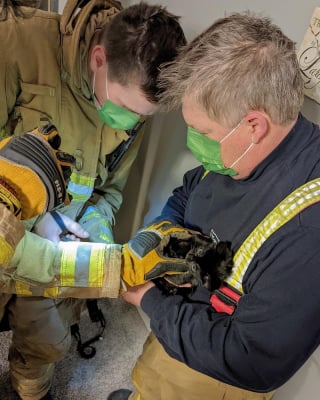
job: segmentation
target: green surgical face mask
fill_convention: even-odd
[[[140,119],[139,115],[125,108],[115,104],[109,100],[108,87],[108,81],[106,77],[106,89],[107,99],[102,106],[99,103],[94,94],[95,86],[95,74],[94,72],[93,81],[93,94],[96,103],[98,114],[101,120],[107,125],[114,129],[127,130],[132,129],[137,123]]]
[[[98,108],[98,114],[101,120],[106,124],[112,128],[116,129],[127,130],[132,129],[137,123],[140,119],[140,116],[122,107],[115,104],[108,99],[105,102],[99,110]]]
[[[202,134],[195,129],[189,126],[187,133],[187,146],[193,154],[198,161],[203,165],[206,170],[209,170],[220,174],[232,176],[237,175],[237,172],[232,168],[249,150],[252,147],[253,143],[249,146],[247,150],[234,162],[230,168],[226,168],[223,163],[221,157],[221,143],[234,133],[240,125],[242,121],[227,134],[220,142],[213,140]]]

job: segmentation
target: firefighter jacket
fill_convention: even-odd
[[[67,297],[82,298],[117,297],[119,293],[119,285],[121,269],[121,245],[113,244],[74,242],[62,242],[55,244],[32,233],[24,230],[23,224],[4,206],[0,203],[0,275],[1,287],[0,304],[4,304],[12,293],[25,296],[38,296],[54,298],[63,298]],[[35,250],[38,258],[35,260],[34,256]]]
[[[119,284],[121,269],[121,245],[115,244],[80,242],[61,242],[55,244],[32,233],[24,230],[23,225],[4,205],[0,204],[0,220],[1,224],[0,231],[0,273],[1,289],[0,304],[3,304],[3,300],[13,293],[24,296],[37,296],[55,298],[63,298],[67,297],[82,298],[117,297],[119,293]],[[35,249],[38,259],[34,257]]]
[[[62,139],[60,149],[74,157],[75,161],[68,185],[68,191],[72,199],[71,203],[62,211],[75,220],[86,206],[89,200],[93,202],[99,215],[98,221],[113,226],[114,216],[122,202],[122,191],[141,142],[142,133],[136,139],[115,170],[111,173],[105,168],[106,156],[112,153],[122,141],[128,139],[127,132],[110,128],[100,120],[93,100],[92,87],[88,72],[88,53],[93,34],[119,11],[119,3],[111,0],[107,1],[88,1],[79,11],[77,1],[69,0],[61,16],[57,14],[38,10],[29,18],[15,17],[10,11],[6,20],[0,22],[0,29],[2,62],[0,64],[0,128],[2,136],[22,133],[50,123],[56,127]],[[23,270],[23,275],[27,277],[29,272],[33,277],[38,267],[37,279],[47,273],[46,281],[54,280],[59,273],[52,272],[52,259],[57,269],[61,257],[68,262],[68,281],[65,286],[72,286],[78,280],[76,268],[70,267],[76,265],[77,250],[64,258],[63,251],[40,237],[27,233],[25,239],[19,243],[20,249],[13,257],[14,269],[19,265]],[[103,286],[104,272],[101,268],[99,278],[93,285],[89,282],[95,271],[88,270],[84,273],[87,266],[83,265],[83,272],[81,276],[81,286]],[[4,283],[1,291],[19,293],[18,289]],[[101,251],[91,256],[105,258],[106,246]],[[22,252],[23,247],[29,248],[25,242],[32,243],[32,251]],[[113,293],[118,292],[120,277],[117,278]],[[30,254],[34,262],[30,266]],[[11,271],[9,275],[13,278],[15,274]],[[70,288],[73,297],[77,296]],[[27,272],[28,267],[33,270]]]

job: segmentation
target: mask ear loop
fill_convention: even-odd
[[[236,131],[242,123],[243,121],[243,119],[241,119],[239,123],[227,134],[224,138],[220,140],[220,143],[222,143]]]
[[[250,145],[241,156],[236,159],[229,168],[233,168],[250,150],[253,146],[254,144],[252,140]],[[236,131],[242,123],[243,121],[243,119],[241,119],[239,123],[219,142],[222,143]]]
[[[110,100],[108,90],[108,74],[106,74],[106,91],[107,99]]]
[[[233,168],[234,166],[235,165],[248,153],[253,146],[254,144],[252,141],[250,145],[243,154],[234,162],[232,164],[229,168]]]
[[[92,86],[92,94],[95,104],[96,108],[99,109],[103,106],[101,104],[100,102],[96,96],[95,93],[95,88],[96,76],[96,72],[94,72]]]

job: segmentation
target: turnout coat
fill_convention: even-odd
[[[129,136],[125,131],[112,129],[100,120],[94,102],[92,87],[88,71],[88,55],[93,35],[122,9],[120,3],[112,0],[104,1],[99,0],[87,2],[80,10],[75,0],[68,0],[62,15],[38,10],[32,13],[25,7],[27,17],[16,17],[10,10],[5,21],[0,21],[0,47],[1,51],[0,76],[0,132],[2,137],[30,131],[36,127],[52,124],[56,127],[61,139],[60,149],[73,156],[75,160],[68,185],[71,203],[60,211],[76,220],[89,203],[96,206],[95,222],[87,227],[91,240],[103,224],[112,227],[115,215],[122,202],[122,191],[141,142],[143,132],[140,132],[133,144],[111,174],[106,167],[106,158]],[[57,246],[29,232],[20,242],[11,262],[1,274],[1,293],[33,294],[54,297],[84,297],[115,296],[119,293],[121,258],[121,246],[112,245],[108,251],[106,245],[95,246],[94,263],[92,255],[92,245],[87,251],[87,257],[80,269],[86,273],[74,269],[78,251],[72,251],[69,245]],[[26,227],[30,230],[34,221],[24,221]],[[76,286],[82,287],[79,293]]]

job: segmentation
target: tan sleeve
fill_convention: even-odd
[[[3,293],[14,293],[25,296],[41,296],[53,298],[64,298],[68,297],[83,298],[118,297],[120,286],[120,275],[122,260],[122,246],[117,244],[108,245],[100,243],[74,242],[62,242],[55,244],[32,233],[27,231],[19,243],[13,256],[4,274],[0,274]]]

